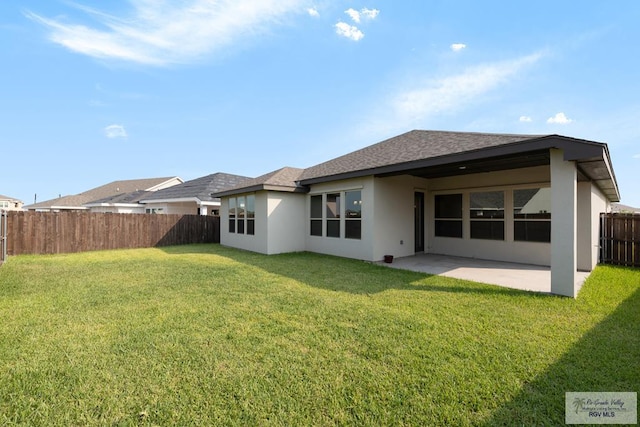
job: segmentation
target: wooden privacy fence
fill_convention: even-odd
[[[50,254],[126,248],[138,248],[196,243],[220,243],[220,226],[219,217],[192,215],[97,213],[83,212],[26,212],[7,212],[7,255],[32,254]]]
[[[608,213],[604,213],[600,215],[601,224],[600,235],[600,262],[627,266],[640,267],[640,215],[636,214]]]

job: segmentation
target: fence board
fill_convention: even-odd
[[[6,246],[8,255],[69,253],[96,250],[151,247],[195,243],[220,243],[219,217],[209,216],[186,215],[122,214],[79,212],[12,212],[7,213],[7,235]]]
[[[601,223],[600,262],[604,263],[636,267],[640,267],[640,215],[634,214],[604,213],[600,215]]]

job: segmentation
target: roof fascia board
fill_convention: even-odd
[[[91,208],[94,207],[144,207],[143,205],[136,203],[104,203],[100,204],[85,204],[84,206]]]
[[[606,147],[605,145],[603,153],[604,161],[604,162],[612,179],[611,178],[612,183],[615,188],[616,198],[617,196],[617,201],[620,201],[621,197],[616,177],[611,163],[607,145]]]
[[[247,187],[224,191],[216,193],[212,193],[212,197],[220,198],[240,194],[262,191],[286,192],[291,193],[304,193],[308,192],[308,188],[276,185],[266,184],[260,184],[256,185]]]
[[[174,203],[191,202],[200,203],[201,201],[199,198],[195,197],[191,197],[187,198],[178,198],[156,199],[141,199],[140,202],[141,203],[147,204],[152,203]]]
[[[49,207],[42,207],[39,209],[49,209],[68,210],[88,210],[88,208],[84,206],[59,206],[53,205]]]

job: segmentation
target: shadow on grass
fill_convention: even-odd
[[[168,254],[203,253],[219,256],[260,269],[269,273],[289,278],[313,287],[327,290],[357,294],[373,294],[390,290],[406,290],[491,295],[502,295],[528,297],[556,297],[549,294],[529,292],[424,273],[389,268],[364,261],[307,252],[301,252],[271,255],[266,255],[215,245],[187,245],[159,248]]]
[[[618,306],[615,311],[589,331],[561,358],[532,382],[524,385],[522,391],[512,400],[495,411],[484,426],[543,425],[565,425],[565,392],[640,392],[640,288]]]

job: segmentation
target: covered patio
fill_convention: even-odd
[[[490,284],[516,289],[545,293],[551,293],[551,272],[550,267],[516,263],[485,260],[434,254],[418,254],[407,257],[395,258],[392,263],[379,262],[379,264],[393,268],[402,269]],[[578,271],[576,275],[576,294],[590,273]]]

